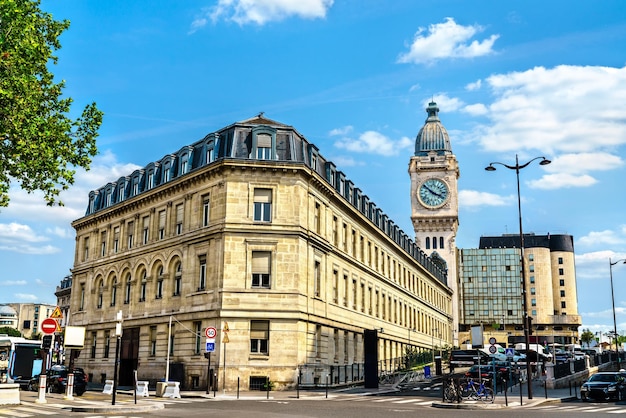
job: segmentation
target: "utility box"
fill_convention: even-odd
[[[167,386],[168,385],[167,382],[157,382],[156,385],[156,396],[159,397],[163,397],[164,393],[166,392]]]
[[[438,375],[442,375],[442,360],[441,356],[435,356],[435,374]]]

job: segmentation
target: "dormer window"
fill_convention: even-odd
[[[271,136],[266,134],[258,134],[257,137],[257,159],[271,159]]]

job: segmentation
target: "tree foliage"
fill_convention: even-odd
[[[58,37],[69,27],[69,20],[55,21],[52,15],[40,10],[40,0],[0,0],[0,208],[9,205],[9,188],[12,181],[18,182],[22,189],[30,193],[37,190],[41,190],[48,205],[63,204],[58,198],[60,192],[73,184],[77,166],[88,169],[92,158],[97,152],[96,139],[102,120],[102,113],[93,102],[85,107],[81,116],[73,120],[68,116],[73,99],[61,96],[65,81],[55,82],[53,74],[48,71],[48,66],[57,63],[57,57],[52,54],[61,47]]]
[[[4,327],[0,327],[0,334],[5,334],[11,337],[19,337],[21,336],[21,332],[20,331],[16,329],[11,327],[6,326]]]
[[[582,333],[580,339],[582,343],[589,347],[591,341],[595,340],[595,336],[593,332],[592,332],[588,329],[582,331]]]

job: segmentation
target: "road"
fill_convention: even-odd
[[[353,418],[386,418],[424,416],[433,417],[483,417],[491,415],[501,417],[528,418],[529,414],[534,418],[576,416],[584,417],[607,416],[626,416],[626,405],[614,403],[583,403],[579,401],[544,405],[488,410],[468,410],[442,409],[431,406],[433,401],[437,402],[436,398],[424,396],[362,396],[346,394],[333,394],[329,398],[319,397],[312,399],[257,399],[253,400],[216,398],[152,399],[152,401],[165,403],[165,409],[153,411],[121,413],[112,414],[117,418],[172,417],[198,418],[204,417],[239,418],[323,418],[330,417]],[[36,404],[33,400],[16,407],[0,407],[0,417],[24,418],[37,417],[50,417],[48,418],[79,416],[83,418],[103,418],[105,414],[81,413],[73,413],[63,409],[63,403]]]

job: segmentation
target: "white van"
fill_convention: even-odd
[[[547,351],[545,347],[540,344],[532,343],[533,344],[529,344],[529,349],[534,351],[547,357],[552,358],[552,354]],[[519,350],[525,350],[526,348],[526,344],[524,343],[515,343],[515,348]]]

